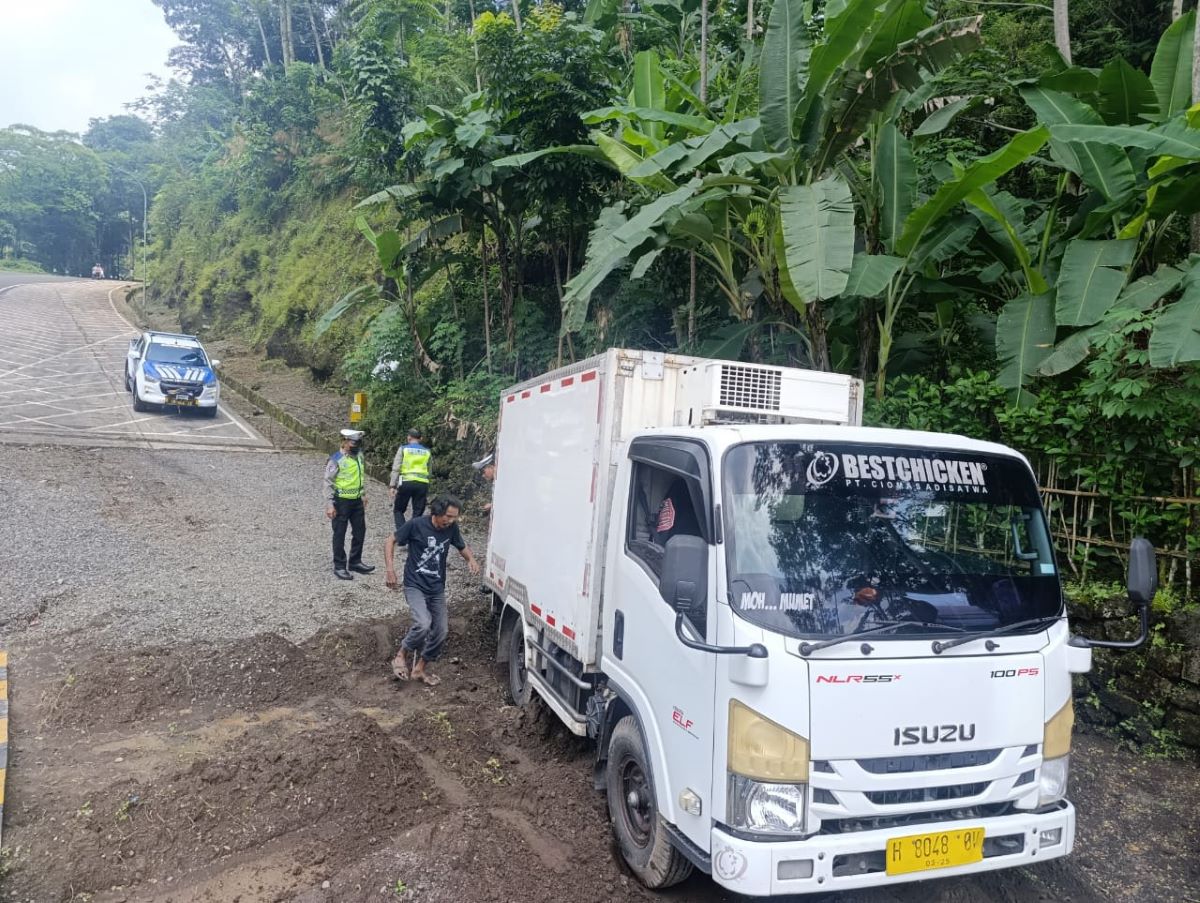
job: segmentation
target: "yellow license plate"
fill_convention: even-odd
[[[886,852],[886,871],[889,876],[928,870],[945,868],[979,862],[983,857],[984,828],[968,828],[948,831],[892,838],[888,840]]]
[[[168,396],[169,400],[167,404],[171,404],[179,406],[195,406],[197,403],[197,399],[189,396]]]

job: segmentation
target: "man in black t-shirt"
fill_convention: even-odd
[[[395,591],[398,583],[394,563],[395,544],[407,544],[408,554],[404,570],[403,589],[414,621],[392,663],[393,672],[398,679],[407,680],[410,676],[434,687],[441,679],[428,671],[428,663],[438,659],[448,634],[448,612],[445,597],[445,578],[449,547],[454,546],[466,561],[472,574],[477,575],[481,569],[462,537],[457,524],[461,506],[456,499],[443,496],[433,500],[429,516],[413,517],[388,537],[385,547],[386,586]]]

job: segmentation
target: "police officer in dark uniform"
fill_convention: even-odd
[[[365,536],[365,512],[366,506],[365,483],[365,466],[362,456],[363,430],[342,429],[341,434],[342,440],[340,450],[328,458],[324,476],[326,506],[326,515],[332,522],[333,569],[336,577],[345,580],[353,579],[350,571],[365,574],[371,573],[376,566],[364,564],[361,560]],[[345,536],[348,523],[352,532],[350,551],[348,561],[345,549]]]

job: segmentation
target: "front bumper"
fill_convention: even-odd
[[[716,883],[744,895],[759,896],[832,892],[859,888],[878,887],[932,878],[950,877],[1037,863],[1069,854],[1074,846],[1075,812],[1070,802],[1062,801],[1057,809],[1043,814],[1021,813],[975,820],[948,821],[893,829],[813,836],[801,841],[763,842],[735,837],[716,827],[712,832],[712,877]],[[948,830],[960,830],[967,827],[983,827],[985,832],[985,859],[972,864],[892,876],[887,875],[881,860],[889,838]],[[782,863],[784,875],[807,870],[796,865],[808,859],[813,864],[810,878],[779,878]],[[1042,832],[1061,830],[1059,843],[1041,847]],[[1004,846],[1010,849],[1016,846],[1015,838],[1022,839],[1021,849],[1009,852],[988,844],[988,839],[1004,840]]]
[[[218,405],[219,397],[219,387],[212,387],[204,390],[197,399],[195,404],[185,404],[180,407],[192,407],[211,408]],[[142,389],[141,400],[149,404],[170,406],[178,403],[160,391],[147,388]]]

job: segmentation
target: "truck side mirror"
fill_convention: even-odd
[[[707,601],[708,547],[702,538],[689,535],[676,535],[667,540],[659,585],[660,593],[669,606],[679,614],[687,616],[703,611]]]
[[[1134,538],[1131,544],[1127,583],[1128,594],[1131,601],[1139,607],[1149,607],[1157,590],[1158,576],[1155,551],[1151,543],[1144,538]]]
[[[1150,607],[1157,588],[1157,566],[1154,548],[1148,540],[1138,537],[1131,542],[1127,584],[1129,598],[1137,607],[1140,620],[1140,632],[1137,638],[1129,641],[1095,640],[1079,636],[1070,637],[1069,645],[1079,648],[1135,649],[1144,644],[1149,635],[1149,619]]]

